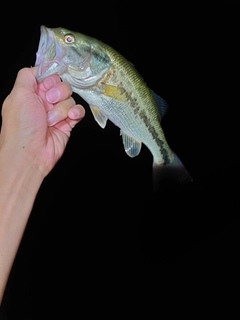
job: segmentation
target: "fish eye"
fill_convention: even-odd
[[[70,44],[75,42],[75,38],[72,34],[68,34],[64,36],[65,43],[66,43]]]

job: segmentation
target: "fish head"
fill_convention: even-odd
[[[48,28],[42,25],[40,31],[41,31],[40,38],[36,59],[35,66],[38,66],[37,81],[39,82],[51,74],[58,74],[61,78],[67,82],[73,87],[77,87],[84,88],[96,85],[99,80],[102,79],[109,70],[112,64],[111,59],[103,49],[100,43],[95,39],[77,32],[74,32],[64,28]]]
[[[45,78],[50,75],[55,73],[59,74],[63,74],[67,70],[67,66],[65,62],[66,50],[63,46],[60,45],[51,29],[41,25],[40,34],[40,39],[38,49],[36,56],[35,66],[38,66],[38,70],[36,78],[40,82]]]

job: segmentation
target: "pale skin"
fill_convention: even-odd
[[[35,77],[38,69],[34,68],[24,68],[19,71],[13,88],[9,95],[5,100],[2,107],[2,126],[0,136],[0,305],[2,300],[10,272],[18,249],[36,196],[43,180],[53,168],[62,155],[75,125],[85,116],[85,109],[80,105],[76,104],[72,96],[71,88],[56,75],[49,76],[42,83],[38,84]]]

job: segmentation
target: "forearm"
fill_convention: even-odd
[[[13,158],[6,156],[5,152],[0,152],[0,304],[2,299],[7,280],[19,246],[37,193],[42,181],[42,178],[38,171],[22,161],[17,161]]]

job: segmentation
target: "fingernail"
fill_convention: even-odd
[[[70,109],[69,112],[68,116],[73,119],[75,119],[79,117],[80,115],[80,114],[79,110],[75,109]]]
[[[55,124],[56,122],[57,124],[57,115],[55,111],[49,111],[48,114],[48,125],[51,126]]]
[[[46,97],[47,101],[48,99],[48,102],[53,103],[57,102],[59,99],[60,95],[59,91],[54,88],[52,90],[51,88],[48,92],[47,90]]]
[[[49,89],[53,87],[56,83],[55,79],[52,77],[47,77],[49,78],[45,78],[44,81],[44,85],[46,89]]]

